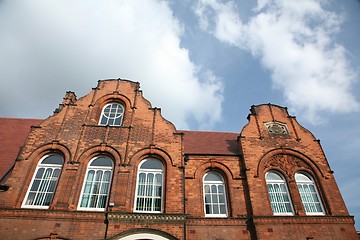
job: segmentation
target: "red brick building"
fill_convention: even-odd
[[[87,95],[78,100],[73,92],[67,92],[62,103],[52,116],[44,120],[16,119],[0,119],[1,144],[0,233],[3,239],[202,239],[358,239],[354,226],[354,220],[347,210],[319,141],[282,107],[269,104],[251,107],[247,125],[238,133],[186,131],[177,130],[173,124],[162,117],[159,109],[153,107],[143,96],[138,83],[125,80],[103,80]]]

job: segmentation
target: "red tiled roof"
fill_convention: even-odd
[[[191,131],[179,131],[184,133],[184,154],[197,154],[220,155],[238,155],[240,151],[239,148],[239,144],[237,140],[239,134],[235,133],[221,132],[192,131]]]
[[[23,145],[30,131],[30,126],[37,126],[44,120],[36,119],[31,119],[9,118],[0,118],[0,180],[4,175],[10,168],[14,162],[17,156],[21,146]]]

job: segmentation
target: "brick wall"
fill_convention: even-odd
[[[348,213],[320,144],[308,130],[299,125],[295,118],[288,115],[286,108],[270,105],[252,106],[249,122],[243,129],[237,142],[236,134],[228,133],[212,135],[202,133],[194,138],[190,131],[177,131],[174,125],[163,118],[160,109],[154,107],[143,97],[138,83],[124,80],[107,80],[98,82],[98,86],[85,96],[77,100],[74,93],[67,92],[62,103],[52,116],[46,119],[37,127],[32,128],[6,184],[10,187],[7,191],[0,193],[0,235],[6,239],[38,239],[42,238],[61,239],[105,239],[117,239],[137,233],[152,233],[168,239],[343,239],[357,239],[353,219]],[[112,206],[101,212],[79,211],[78,207],[85,176],[89,162],[97,155],[104,155],[114,161],[110,195],[108,201]],[[21,207],[39,161],[44,156],[50,153],[60,153],[65,159],[54,197],[48,209],[26,209]],[[161,213],[139,213],[134,210],[138,165],[147,157],[158,158],[164,166],[164,182],[163,209]],[[203,176],[210,171],[216,172],[223,177],[226,193],[227,217],[205,217]],[[266,172],[276,170],[284,176],[292,201],[294,212],[292,216],[274,216],[271,206],[265,178]],[[310,174],[314,180],[324,207],[324,215],[312,216],[306,215],[294,177],[294,173],[302,171]],[[122,125],[118,127],[98,126],[102,108],[109,102],[119,101],[125,108]]]
[[[315,239],[356,239],[355,230],[353,226],[353,218],[348,216],[347,210],[325,156],[319,143],[309,131],[298,124],[295,118],[290,116],[285,108],[269,105],[252,106],[248,124],[244,127],[241,133],[240,140],[246,174],[250,204],[253,212],[254,219],[268,219],[264,221],[254,220],[258,239],[304,239],[314,235]],[[274,216],[271,207],[266,185],[265,174],[272,169],[282,174],[288,187],[294,211],[293,216]],[[296,172],[306,172],[313,178],[319,193],[324,209],[324,216],[310,216],[306,215],[294,177]],[[267,130],[269,123],[276,123],[274,127]],[[279,222],[279,219],[286,219],[287,221]],[[284,133],[281,126],[287,128]],[[339,229],[348,229],[345,231],[340,232]],[[329,234],[330,228],[334,235]]]
[[[109,80],[111,81],[99,81],[98,86],[85,96],[77,100],[73,93],[68,92],[59,108],[54,115],[46,119],[37,127],[32,129],[25,145],[7,182],[10,187],[8,191],[1,193],[0,206],[4,209],[20,209],[29,186],[34,172],[41,157],[52,152],[57,152],[64,156],[65,160],[54,197],[50,206],[48,212],[65,211],[65,216],[48,216],[50,220],[39,219],[38,210],[28,211],[20,217],[8,219],[2,217],[2,228],[15,239],[30,235],[34,238],[46,236],[52,232],[63,238],[80,239],[86,238],[80,233],[95,229],[92,240],[102,238],[105,228],[103,213],[95,214],[94,222],[72,217],[76,212],[87,167],[90,160],[100,154],[109,156],[114,162],[112,189],[108,201],[115,204],[110,211],[117,212],[133,212],[134,208],[136,181],[138,165],[145,157],[156,157],[164,164],[164,186],[166,190],[164,196],[163,212],[167,214],[183,214],[182,169],[182,149],[181,134],[177,133],[175,127],[161,116],[160,109],[152,108],[150,103],[143,97],[138,83],[127,81]],[[120,101],[124,106],[125,110],[123,122],[121,127],[98,126],[102,106],[113,101]],[[179,239],[183,238],[183,224],[176,223],[173,227],[151,221],[144,225],[139,223],[118,228],[109,227],[109,236],[114,235],[116,231],[122,231],[138,225],[173,233]],[[14,232],[14,225],[24,226],[23,230]],[[68,228],[75,224],[76,228]],[[58,227],[52,227],[56,222]],[[74,231],[80,232],[75,235]]]

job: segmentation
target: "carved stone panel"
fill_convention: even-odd
[[[310,168],[305,162],[298,158],[292,155],[284,154],[278,154],[273,156],[265,163],[264,168],[264,169],[275,168],[279,168],[284,172],[285,172],[290,179],[292,179],[292,177],[296,171],[298,171],[299,168],[312,170]]]
[[[265,125],[266,129],[269,134],[287,135],[289,134],[289,132],[286,124],[281,123],[277,122],[266,122]]]

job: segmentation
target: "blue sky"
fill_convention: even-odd
[[[292,0],[224,1],[218,0],[150,1],[85,0],[81,1],[59,0],[42,0],[26,1],[0,0],[0,82],[0,115],[9,117],[44,118],[52,114],[67,90],[75,91],[79,98],[96,86],[97,79],[120,78],[140,81],[145,96],[154,106],[162,108],[163,115],[180,129],[240,132],[244,125],[251,105],[270,103],[286,106],[302,125],[312,131],[320,140],[350,213],[356,217],[356,228],[360,231],[360,178],[359,174],[360,128],[359,70],[360,62],[360,0]]]

